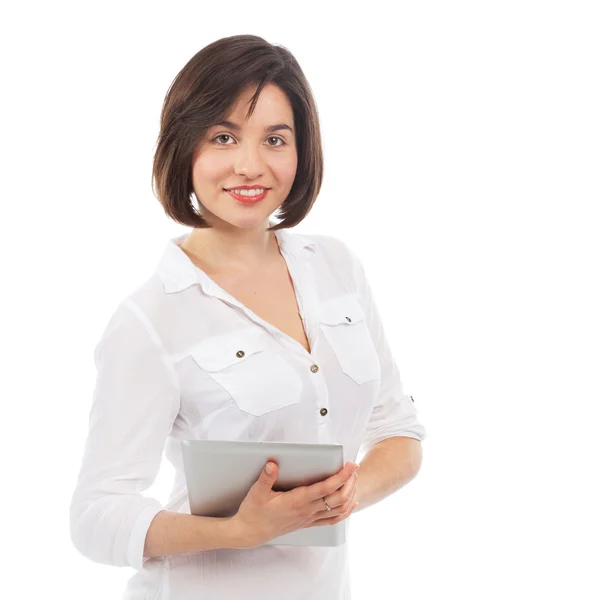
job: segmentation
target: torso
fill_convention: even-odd
[[[310,346],[303,325],[295,295],[293,284],[285,261],[279,252],[272,265],[262,270],[260,274],[245,277],[225,275],[208,271],[198,263],[196,259],[186,252],[192,261],[206,272],[212,280],[258,316],[300,343],[310,353]]]

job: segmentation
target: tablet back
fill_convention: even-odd
[[[260,441],[183,440],[182,445],[183,457],[191,514],[200,516],[227,517],[235,515],[251,486],[255,483],[266,463],[271,459],[279,465],[278,477],[273,487],[273,491],[287,491],[299,486],[308,485],[324,480],[341,470],[344,464],[342,444],[318,444]],[[316,546],[336,546],[346,542],[347,518],[337,524],[311,527],[296,530],[273,539],[266,544]]]

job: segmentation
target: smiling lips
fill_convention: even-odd
[[[240,188],[233,188],[224,190],[237,200],[246,204],[253,204],[265,198],[269,190],[268,188],[250,187],[244,187]]]

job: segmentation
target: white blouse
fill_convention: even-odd
[[[167,598],[171,600],[204,599],[263,600],[285,591],[286,600],[350,600],[347,542],[335,547],[265,545],[252,549],[221,549],[147,558],[143,557],[145,537],[153,517],[162,510],[190,513],[180,442],[187,439],[278,441],[343,445],[344,464],[389,436],[407,436],[423,441],[427,434],[420,424],[412,397],[406,394],[361,262],[345,243],[330,235],[299,235],[284,229],[275,232],[282,255],[287,263],[311,351],[251,311],[200,270],[179,247],[188,233],[169,240],[154,274],[117,306],[93,352],[97,373],[84,456],[70,506],[71,539],[77,550],[94,562],[136,569],[125,589],[124,599]],[[141,493],[152,485],[160,468],[163,451],[177,473],[167,505]]]

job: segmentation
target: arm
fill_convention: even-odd
[[[356,512],[376,503],[398,490],[409,482],[417,475],[422,463],[422,447],[420,441],[413,438],[401,436],[394,436],[377,443],[364,457],[360,464],[356,486],[356,501],[361,502],[352,512]]]
[[[96,562],[117,566],[130,566],[142,572],[149,557],[217,547],[221,548],[236,543],[227,520],[179,514],[166,510],[157,499],[141,495],[154,482],[159,470],[166,439],[170,435],[180,408],[180,394],[177,373],[154,328],[136,304],[128,300],[121,304],[112,316],[94,353],[97,375],[84,454],[70,508],[70,529],[73,545],[86,557]]]
[[[218,549],[233,549],[242,548],[240,537],[232,517],[221,518],[196,516],[194,515],[163,510],[156,514],[148,530],[145,542],[143,556],[146,558],[150,557]]]
[[[363,266],[357,256],[346,246],[352,260],[355,285],[364,310],[366,320],[381,366],[381,378],[379,391],[363,436],[361,446],[365,453],[358,476],[356,496],[360,504],[354,510],[361,510],[379,501],[404,486],[415,477],[420,469],[422,461],[422,448],[421,443],[427,436],[426,430],[417,418],[417,412],[412,398],[405,393],[399,370],[386,337],[382,320]]]
[[[146,534],[152,520],[163,507],[157,499],[140,494],[152,484],[158,473],[165,443],[179,410],[179,391],[176,373],[154,329],[137,305],[128,300],[120,304],[110,319],[94,352],[97,373],[85,450],[70,508],[70,522],[71,540],[78,551],[93,561],[114,566],[129,566],[143,570],[143,547]]]

